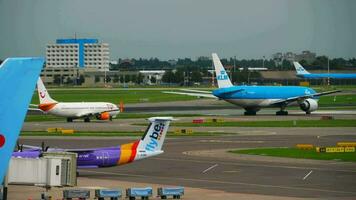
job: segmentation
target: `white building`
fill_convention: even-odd
[[[48,44],[46,48],[46,67],[51,67],[58,68],[56,67],[66,68],[70,68],[77,67],[85,70],[86,71],[109,71],[109,64],[110,60],[109,55],[109,45],[106,43],[99,43],[97,39],[57,39],[55,44]]]
[[[165,70],[143,70],[138,72],[143,75],[143,83],[149,85],[153,85],[160,84],[160,83],[165,72]],[[154,81],[156,82],[152,82],[152,79],[156,80]]]

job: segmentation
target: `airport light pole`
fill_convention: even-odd
[[[236,56],[234,56],[234,58],[233,65],[234,63],[233,68],[233,74],[231,78],[233,83],[234,83],[234,77],[236,74]]]
[[[329,57],[327,57],[327,64],[328,70],[328,74],[327,83],[329,87],[330,85],[330,72],[329,61]]]

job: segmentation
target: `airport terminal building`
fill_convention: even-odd
[[[109,71],[109,45],[106,43],[99,43],[98,39],[57,39],[55,44],[47,44],[46,49],[46,67],[51,67],[55,68],[60,67],[74,67],[85,68],[86,71]]]

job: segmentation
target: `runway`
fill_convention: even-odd
[[[340,135],[336,132],[319,137],[300,131],[295,134],[255,135],[208,137],[190,137],[168,138],[164,147],[165,153],[160,156],[127,165],[109,168],[80,170],[80,175],[88,178],[105,179],[168,185],[179,185],[190,187],[219,190],[228,192],[280,196],[311,198],[331,198],[335,199],[356,196],[356,164],[333,161],[297,160],[270,159],[258,156],[250,159],[225,153],[225,149],[230,149],[256,147],[266,147],[293,146],[297,143],[307,142],[319,145],[334,145],[337,141],[356,140],[356,132]],[[108,146],[115,145],[133,140],[135,138],[55,138],[51,137],[41,138],[31,137],[33,138],[21,138],[21,142],[28,144],[37,145],[43,140],[52,147],[74,147],[78,148]],[[205,150],[213,152],[217,151],[216,155],[203,155]],[[280,133],[279,129],[274,131]]]

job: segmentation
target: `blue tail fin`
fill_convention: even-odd
[[[32,96],[34,91],[36,82],[38,78],[44,62],[44,58],[7,58],[0,67],[0,185],[3,181],[3,178],[6,172],[11,154],[14,148],[28,108]]]

